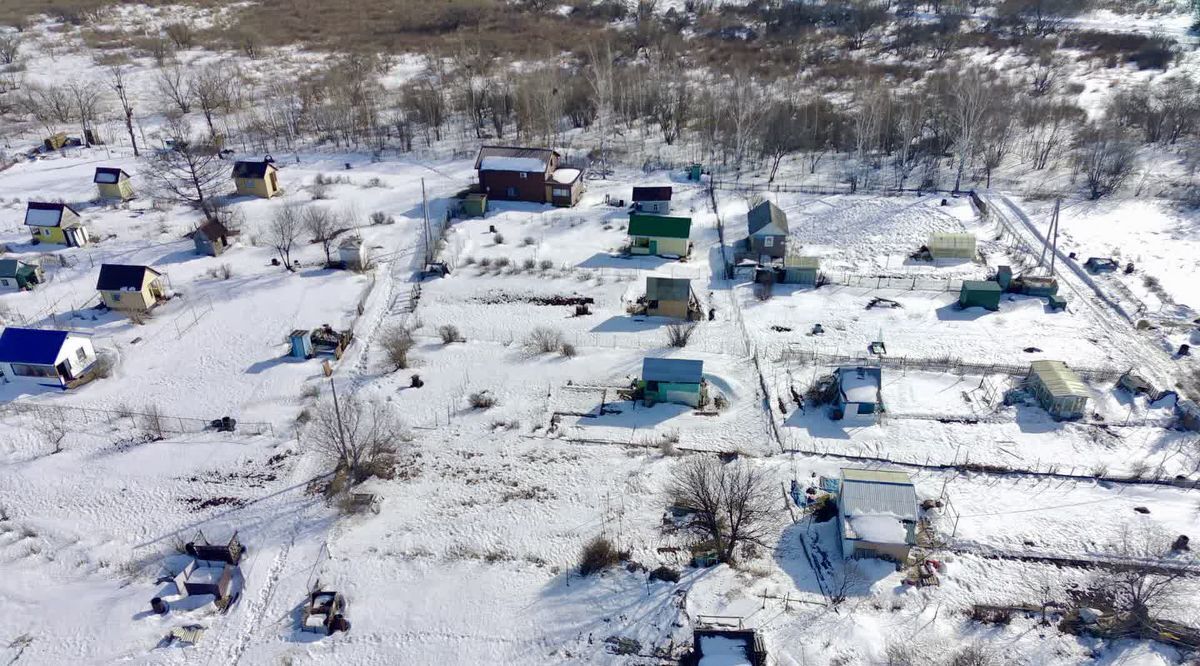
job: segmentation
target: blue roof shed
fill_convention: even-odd
[[[656,358],[645,358],[643,362],[642,380],[651,381],[690,384],[698,384],[702,381],[703,369],[703,361],[697,360]]]

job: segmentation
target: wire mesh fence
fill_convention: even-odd
[[[125,426],[138,430],[176,434],[193,434],[216,429],[214,420],[164,414],[153,410],[141,412],[84,407],[73,405],[45,405],[15,402],[0,405],[0,414],[5,416],[28,415],[41,419],[52,419],[65,425],[83,428],[101,424],[117,427]],[[236,422],[236,432],[252,435],[274,435],[274,428],[270,422],[240,421]]]

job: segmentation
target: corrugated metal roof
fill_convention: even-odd
[[[68,335],[67,331],[7,327],[0,336],[0,362],[9,363],[21,363],[37,365],[53,365]]]
[[[773,226],[776,233],[784,236],[788,231],[788,223],[786,214],[773,203],[769,201],[763,201],[749,211],[747,216],[748,220],[748,232],[752,235],[769,226]]]
[[[630,236],[641,236],[686,239],[690,236],[691,218],[632,213],[630,215],[628,232]]]
[[[1039,360],[1031,363],[1031,372],[1053,397],[1057,398],[1066,397],[1090,397],[1090,393],[1078,375],[1071,370],[1064,362],[1052,360]]]
[[[699,360],[652,358],[645,358],[643,362],[642,380],[647,381],[653,381],[683,383],[699,383],[702,378],[703,362]]]
[[[872,470],[850,469],[842,469],[843,477],[839,499],[841,514],[851,516],[878,515],[894,516],[901,520],[918,520],[917,498],[914,486],[906,473]]]
[[[650,276],[646,278],[646,296],[648,300],[669,301],[688,301],[691,293],[690,280],[685,278],[671,278]]]

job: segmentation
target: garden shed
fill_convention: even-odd
[[[668,402],[697,407],[704,403],[705,393],[703,374],[703,362],[699,360],[655,358],[644,358],[641,385],[645,402],[648,406],[658,402]]]
[[[959,298],[959,306],[962,308],[981,307],[987,310],[994,311],[999,310],[1000,299],[1003,291],[999,283],[994,281],[965,280],[962,285]]]
[[[820,268],[820,257],[789,254],[784,261],[784,283],[813,286],[817,284]]]
[[[910,550],[916,543],[916,529],[919,518],[917,498],[914,485],[904,472],[842,468],[838,501],[838,518],[843,558],[873,557],[904,563],[908,558]]]
[[[93,181],[97,188],[100,198],[111,199],[127,200],[133,198],[133,190],[130,175],[120,168],[102,167],[96,167]]]
[[[1090,394],[1084,382],[1063,361],[1047,360],[1033,361],[1027,380],[1030,388],[1041,404],[1055,419],[1064,420],[1079,418],[1084,415]]]
[[[936,232],[930,235],[927,246],[929,250],[930,256],[933,260],[948,260],[952,259],[963,260],[973,260],[976,255],[976,239],[973,234],[965,233]]]
[[[838,392],[837,406],[844,419],[866,419],[874,421],[884,410],[881,394],[882,374],[880,367],[840,367],[836,373]]]
[[[44,281],[44,273],[39,261],[28,262],[16,259],[2,259],[0,263],[0,292],[17,291],[22,291],[30,289]]]
[[[691,280],[684,278],[673,278],[650,276],[646,277],[646,314],[653,316],[661,316],[688,319],[698,318],[700,313],[699,305],[691,286]]]

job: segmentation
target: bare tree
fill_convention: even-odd
[[[217,133],[214,124],[214,115],[218,110],[226,107],[231,97],[232,76],[229,70],[220,64],[216,64],[203,69],[194,77],[193,96],[196,102],[205,118],[210,134],[215,137]]]
[[[674,472],[668,486],[668,493],[674,504],[692,510],[694,517],[693,526],[711,541],[723,562],[733,562],[737,547],[744,543],[761,543],[767,532],[767,521],[774,498],[772,485],[764,472],[747,461],[724,463],[713,457],[694,456],[679,463]]]
[[[1118,128],[1102,125],[1094,125],[1081,132],[1077,140],[1076,157],[1076,166],[1084,174],[1091,199],[1097,199],[1117,191],[1132,172],[1135,164],[1136,149],[1128,139],[1124,137]]]
[[[760,154],[770,160],[771,167],[768,182],[773,182],[783,157],[801,151],[805,146],[806,136],[801,127],[798,111],[790,101],[779,101],[770,104],[759,127],[758,138]]]
[[[193,77],[180,63],[176,62],[160,69],[156,81],[158,89],[163,98],[174,106],[181,114],[186,114],[191,111],[194,95],[194,82]]]
[[[667,331],[668,344],[673,347],[683,348],[687,345],[697,325],[691,322],[686,323],[673,323],[668,325],[666,329]]]
[[[15,63],[17,59],[20,46],[20,41],[16,33],[9,33],[7,34],[0,34],[0,64],[10,65]]]
[[[103,91],[100,85],[94,80],[82,79],[74,79],[67,86],[75,105],[75,117],[80,123],[84,144],[90,146],[90,140],[92,127],[103,107]]]
[[[1153,525],[1148,523],[1124,524],[1109,549],[1112,554],[1128,562],[1127,566],[1109,568],[1097,577],[1095,587],[1109,596],[1122,621],[1139,630],[1152,629],[1157,615],[1166,610],[1173,608],[1192,592],[1188,589],[1188,569],[1184,566],[1169,567],[1165,558],[1171,554],[1171,537]],[[1176,560],[1175,565],[1185,564]]]
[[[996,7],[997,16],[1002,20],[1010,23],[1022,30],[1026,30],[1038,35],[1047,35],[1057,30],[1065,20],[1086,10],[1090,4],[1090,0],[1001,0]]]
[[[979,67],[974,67],[948,78],[947,99],[947,108],[954,144],[956,172],[954,186],[955,192],[960,189],[966,168],[978,155],[984,130],[984,121],[991,107],[991,97],[997,87],[993,84],[994,72]]]
[[[402,425],[386,403],[371,403],[354,396],[339,400],[332,398],[317,408],[311,423],[309,436],[317,450],[332,459],[337,466],[345,468],[354,482],[361,482],[373,475],[380,460],[395,453],[396,443],[405,439]]]
[[[54,418],[46,418],[37,422],[35,428],[42,438],[52,449],[51,453],[54,454],[60,453],[63,449],[62,444],[69,432],[61,420]]]
[[[192,136],[190,127],[182,119],[176,118],[168,121],[165,129],[167,148],[156,153],[153,159],[154,168],[148,170],[147,175],[157,186],[163,196],[170,201],[191,206],[201,210],[212,220],[212,212],[209,203],[217,188],[227,178],[226,163],[220,159],[216,148],[206,140],[197,140]]]
[[[276,209],[267,227],[266,234],[266,240],[278,255],[286,270],[293,273],[295,269],[291,257],[291,252],[300,234],[302,226],[301,212],[298,206],[292,205],[285,205]]]
[[[301,221],[305,230],[315,242],[320,243],[324,252],[327,266],[332,262],[331,252],[338,228],[338,219],[332,211],[320,205],[310,204],[301,211]]]
[[[835,568],[830,576],[829,587],[830,602],[835,606],[839,605],[847,600],[851,594],[867,582],[867,578],[856,560],[843,560],[839,567]]]
[[[107,83],[116,95],[121,107],[124,122],[135,157],[140,156],[133,120],[134,109],[129,96],[129,91],[126,83],[124,69],[119,65],[112,65],[107,70],[108,74]]]

